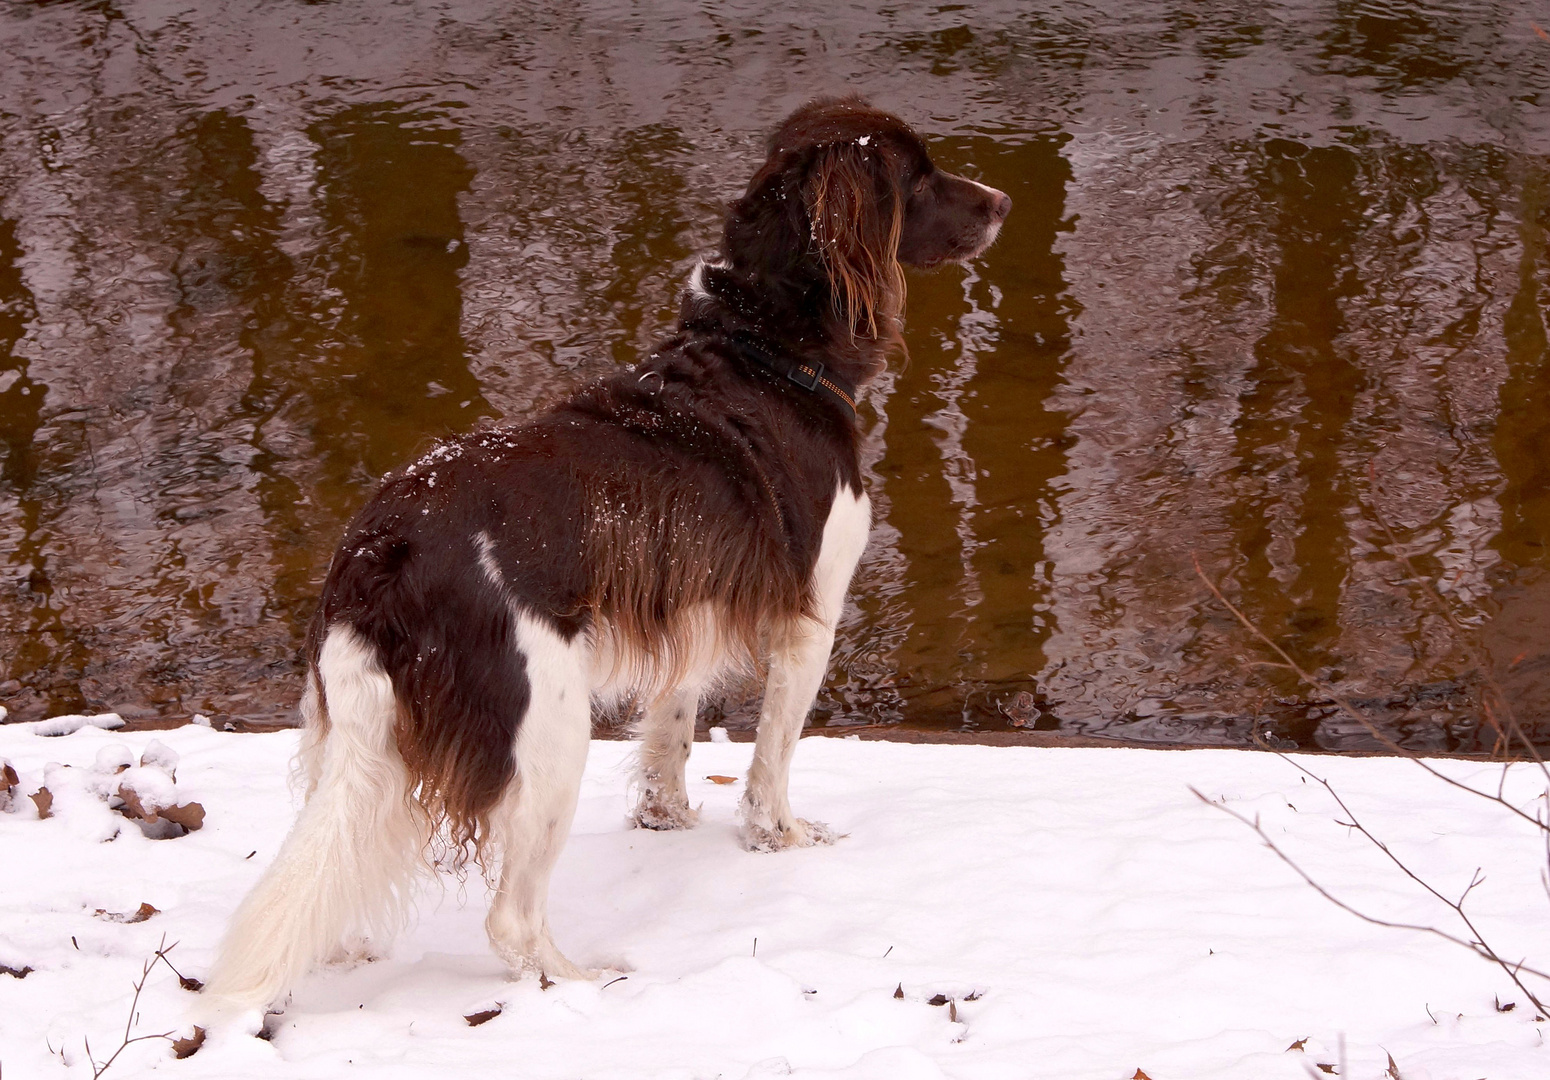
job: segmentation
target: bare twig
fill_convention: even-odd
[[[1404,757],[1441,782],[1497,804],[1549,836],[1550,826],[1544,819],[1526,812],[1502,796],[1483,791],[1446,775],[1409,749],[1402,746],[1379,728],[1347,697],[1338,693],[1326,682],[1306,671],[1280,646],[1266,635],[1239,609],[1227,599],[1221,590],[1204,572],[1197,553],[1191,551],[1191,558],[1197,575],[1206,587],[1240,624],[1280,658],[1287,668],[1306,684],[1324,694],[1345,713],[1360,724],[1376,741],[1398,756]]]
[[[1461,938],[1434,927],[1383,920],[1358,910],[1329,892],[1284,853],[1261,828],[1257,817],[1252,821],[1190,789],[1198,797],[1254,829],[1264,843],[1314,890],[1340,908],[1372,924],[1386,927],[1416,930],[1453,942],[1498,966],[1542,1014],[1550,1011],[1519,977],[1524,973],[1550,981],[1550,973],[1506,961],[1489,944],[1463,907],[1472,891],[1483,881],[1478,867],[1457,900],[1450,899],[1412,870],[1382,841],[1366,828],[1329,781],[1263,741],[1256,730],[1253,738],[1262,748],[1270,750],[1324,788],[1346,816],[1343,823],[1357,830],[1403,873],[1435,899],[1450,909],[1467,928],[1473,939]],[[1249,632],[1281,658],[1284,666],[1309,686],[1319,690],[1392,752],[1409,760],[1440,781],[1498,805],[1538,828],[1550,852],[1550,826],[1544,818],[1526,813],[1505,797],[1505,772],[1500,779],[1495,794],[1451,778],[1382,732],[1346,697],[1337,693],[1326,683],[1307,672],[1226,598],[1219,587],[1203,572],[1197,553],[1190,553],[1197,574],[1211,593]],[[1545,764],[1507,709],[1510,724],[1544,770]],[[1445,612],[1463,639],[1467,637],[1449,610]],[[1445,610],[1447,605],[1427,581],[1428,590]],[[1398,544],[1381,515],[1377,516],[1397,549]],[[1406,571],[1420,581],[1411,564],[1405,559]],[[1542,879],[1550,891],[1550,876],[1542,872]],[[1544,800],[1550,804],[1550,789]]]
[[[165,954],[178,944],[166,945],[164,934],[152,958],[144,962],[141,976],[134,984],[134,992],[121,1043],[105,1061],[98,1065],[92,1054],[88,1039],[82,1037],[88,1063],[92,1069],[93,1080],[100,1078],[128,1046],[143,1041],[159,1039],[172,1040],[172,1031],[131,1037],[131,1031],[138,1017],[138,1000],[152,970],[161,962],[176,974]]]
[[[1550,821],[1550,768],[1513,710],[1508,696],[1496,677],[1492,660],[1479,646],[1474,636],[1466,631],[1432,581],[1417,571],[1380,506],[1378,497],[1382,492],[1374,465],[1369,463],[1369,482],[1373,497],[1368,500],[1372,515],[1389,541],[1390,555],[1398,561],[1410,579],[1416,583],[1453,630],[1456,641],[1479,671],[1486,684],[1486,690],[1480,701],[1487,721],[1497,733],[1496,753],[1509,752],[1513,739],[1519,743],[1538,766],[1546,781],[1547,789],[1542,797],[1547,816],[1540,821],[1544,834],[1546,868],[1541,870],[1541,884],[1550,898],[1550,828],[1544,824]],[[1507,765],[1506,763],[1497,789],[1499,798],[1505,784]]]
[[[1420,588],[1432,606],[1454,632],[1455,640],[1468,659],[1480,672],[1488,690],[1481,700],[1483,712],[1498,736],[1498,752],[1506,751],[1515,739],[1538,765],[1547,782],[1550,783],[1550,768],[1518,719],[1504,690],[1495,676],[1493,662],[1459,620],[1451,605],[1444,599],[1433,581],[1418,572],[1410,557],[1404,550],[1395,532],[1378,502],[1382,491],[1374,464],[1369,463],[1369,484],[1374,496],[1368,500],[1368,509],[1388,540],[1390,554],[1404,569],[1410,581]]]
[[[1336,906],[1370,924],[1388,928],[1409,930],[1429,934],[1462,947],[1498,965],[1539,1010],[1543,1013],[1544,1007],[1533,993],[1524,986],[1519,977],[1520,971],[1550,980],[1550,975],[1519,964],[1509,964],[1480,939],[1478,932],[1461,909],[1469,890],[1456,902],[1449,900],[1427,886],[1428,891],[1458,913],[1477,937],[1472,941],[1448,933],[1434,926],[1393,921],[1371,915],[1354,907],[1331,892],[1317,881],[1274,842],[1262,827],[1257,816],[1251,819],[1220,803],[1211,800],[1192,786],[1188,790],[1204,803],[1228,815],[1253,830],[1267,847],[1317,893]],[[1358,824],[1357,829],[1372,837]],[[1478,878],[1472,881],[1471,888],[1478,883]]]

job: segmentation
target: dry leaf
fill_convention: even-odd
[[[1504,1005],[1500,1002],[1499,997],[1493,997],[1495,1004],[1496,1011],[1503,1013],[1513,1011],[1516,1007],[1516,1002],[1509,1002]]]
[[[1391,1053],[1386,1052],[1388,1065],[1384,1075],[1389,1080],[1403,1080]]]
[[[133,913],[118,913],[110,912],[104,909],[95,909],[95,916],[111,922],[129,924],[144,922],[153,916],[160,913],[158,909],[147,902],[142,902]]]
[[[121,785],[116,794],[123,804],[118,809],[121,814],[132,819],[150,820],[156,817],[155,810],[147,811],[143,805],[138,792],[126,785]]]
[[[1294,1042],[1287,1048],[1285,1052],[1296,1051],[1303,1051],[1308,1040],[1308,1036]]]
[[[540,971],[540,976],[539,983],[540,989],[545,991],[556,984],[554,981],[549,979],[546,973]]]
[[[16,786],[19,782],[19,777],[12,765],[6,761],[0,768],[0,782],[4,787],[9,788]]]
[[[1138,1068],[1131,1080],[1152,1080],[1142,1069]]]
[[[494,1008],[480,1011],[465,1015],[464,1019],[470,1027],[476,1027],[488,1022],[501,1014],[503,1007],[498,1002]]]
[[[199,830],[202,826],[205,816],[205,811],[201,803],[191,801],[189,803],[162,809],[159,815],[180,825],[190,832]]]
[[[196,978],[179,975],[179,981],[180,985],[185,991],[194,992],[198,992],[204,988],[204,983]]]
[[[1327,1074],[1337,1074],[1337,1070],[1335,1064],[1315,1063],[1318,1069]]]
[[[39,820],[46,819],[52,816],[51,809],[53,798],[52,793],[45,786],[30,796],[37,807]]]
[[[962,999],[969,1003],[977,1000],[983,996],[982,992],[976,990],[971,992]]]
[[[128,785],[120,785],[117,794],[122,804],[117,808],[120,813],[133,820],[143,821],[147,827],[143,829],[147,836],[156,839],[173,838],[201,828],[206,813],[201,804],[195,802],[163,808],[145,806],[138,792]]]
[[[958,1016],[955,1002],[949,1000],[948,1005],[950,1022],[956,1023],[958,1019]]]
[[[191,1056],[198,1051],[205,1041],[206,1033],[202,1027],[195,1026],[191,1035],[185,1038],[172,1039],[172,1044],[174,1052],[176,1058],[181,1060]]]
[[[949,1000],[946,995],[938,993],[928,1000],[927,1004],[934,1006],[941,1006],[947,1004]]]
[[[7,965],[0,964],[0,972],[18,979],[23,979],[34,970],[31,966],[24,966],[19,969],[11,967]]]
[[[903,999],[905,995],[902,989],[902,981],[896,988],[892,995],[894,999]]]
[[[731,776],[713,774],[705,777],[705,779],[715,784],[722,785],[728,785],[736,782],[736,778]]]

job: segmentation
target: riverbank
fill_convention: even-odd
[[[1405,1080],[1524,1080],[1544,1074],[1543,1022],[1500,970],[1429,934],[1370,926],[1322,899],[1246,827],[1193,795],[1190,788],[1251,819],[1322,885],[1374,916],[1446,928],[1448,915],[1351,828],[1326,793],[1281,757],[1237,751],[997,747],[804,739],[793,772],[793,804],[846,835],[836,846],[767,856],[742,852],[734,838],[740,778],[752,748],[745,743],[696,743],[690,763],[692,798],[704,804],[698,829],[661,835],[627,828],[630,744],[595,742],[572,838],[557,872],[551,902],[555,938],[575,962],[613,969],[595,983],[510,983],[482,941],[483,883],[426,892],[417,924],[387,960],[307,978],[269,1040],[217,1040],[181,1062],[158,1039],[131,1045],[104,1076],[333,1077],[361,1065],[373,1076],[680,1077],[1014,1078],[1301,1079],[1323,1064],[1352,1077],[1380,1077],[1392,1061]],[[83,1038],[100,1063],[119,1045],[140,971],[164,937],[183,976],[203,976],[228,914],[276,850],[294,811],[285,780],[296,732],[249,735],[192,726],[157,732],[81,731],[52,739],[13,724],[0,728],[0,753],[18,772],[16,806],[0,818],[0,963],[26,977],[0,975],[0,1067],[18,1076],[88,1075]],[[1542,847],[1529,827],[1393,758],[1298,758],[1333,784],[1366,826],[1446,894],[1458,895],[1478,865],[1487,876],[1469,900],[1483,934],[1506,955],[1550,962]],[[96,775],[156,741],[176,754],[176,801],[205,809],[200,830],[158,841],[90,795]],[[159,967],[139,997],[137,1034],[180,1028],[192,996]],[[1449,760],[1436,767],[1495,790],[1499,767]],[[1526,769],[1512,771],[1505,791],[1525,807],[1544,789]],[[40,821],[31,799],[54,762],[54,816]],[[464,1017],[500,1009],[476,1027]]]

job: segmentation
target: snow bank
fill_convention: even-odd
[[[793,804],[847,835],[836,846],[763,856],[737,848],[733,813],[742,788],[702,779],[746,770],[749,744],[697,743],[689,769],[702,824],[692,832],[656,833],[627,829],[629,745],[594,743],[574,833],[555,877],[551,911],[557,941],[575,962],[612,969],[595,983],[511,983],[483,942],[484,887],[478,878],[425,891],[417,925],[388,960],[316,973],[299,986],[272,1039],[220,1038],[182,1062],[159,1040],[132,1045],[105,1075],[246,1078],[382,1077],[673,1078],[839,1077],[877,1080],[1120,1079],[1141,1070],[1154,1080],[1305,1080],[1310,1065],[1336,1064],[1343,1036],[1351,1077],[1380,1078],[1390,1052],[1405,1080],[1541,1080],[1550,1064],[1540,1021],[1502,974],[1461,949],[1421,933],[1371,927],[1321,900],[1246,828],[1189,794],[1188,785],[1252,818],[1324,885],[1384,918],[1447,926],[1439,909],[1342,820],[1324,792],[1276,757],[1245,752],[989,748],[807,739],[800,745],[793,777]],[[103,1060],[120,1042],[135,978],[164,935],[184,976],[204,975],[228,915],[276,850],[294,812],[286,777],[296,733],[245,735],[194,726],[152,735],[81,730],[65,741],[0,728],[0,749],[28,794],[51,775],[129,763],[177,771],[178,794],[207,808],[204,829],[157,841],[81,793],[40,821],[24,794],[0,820],[0,966],[33,969],[21,980],[0,971],[0,1065],[10,1077],[89,1076],[81,1039]],[[1542,849],[1529,829],[1392,759],[1300,759],[1333,782],[1365,823],[1446,891],[1457,895],[1479,865],[1488,875],[1470,901],[1484,931],[1505,952],[1550,964]],[[192,997],[159,968],[140,997],[138,1033],[178,1028]],[[1541,789],[1525,770],[1508,777],[1508,796],[1527,804]],[[1495,785],[1497,769],[1443,761],[1448,774]],[[144,903],[159,911],[142,922],[121,922]],[[476,1028],[464,1015],[501,1010]]]
[[[30,725],[32,733],[39,736],[54,737],[72,734],[79,730],[90,728],[109,730],[123,727],[125,722],[118,714],[112,713],[91,715],[64,715],[37,722]]]

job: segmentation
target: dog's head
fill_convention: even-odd
[[[733,268],[764,283],[804,293],[825,292],[831,320],[845,336],[897,344],[905,291],[901,264],[924,267],[972,259],[993,242],[1012,204],[1008,196],[997,190],[935,168],[921,139],[901,120],[856,98],[816,100],[793,113],[770,138],[768,160],[752,179],[745,196],[733,205],[726,232],[726,255]]]

